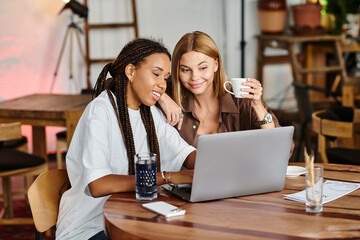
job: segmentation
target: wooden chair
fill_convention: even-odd
[[[338,121],[326,119],[326,110],[322,110],[312,113],[312,128],[314,132],[318,134],[318,153],[320,156],[322,162],[327,163],[340,163],[345,164],[360,165],[360,109],[355,109],[354,112],[353,122],[348,122]],[[336,137],[336,141],[332,142],[330,141],[329,137]]]
[[[298,106],[298,115],[296,121],[301,124],[300,129],[300,133],[299,142],[296,155],[297,157],[296,161],[300,160],[301,153],[303,152],[303,145],[308,149],[312,149],[313,142],[315,137],[311,129],[312,113],[317,110],[327,108],[336,102],[336,90],[339,84],[340,78],[337,78],[333,86],[331,91],[324,89],[300,83],[293,82],[294,88]],[[330,96],[329,100],[315,103],[311,102],[309,91],[314,91],[324,93]]]
[[[18,150],[23,152],[28,153],[28,141],[26,136],[23,136],[19,139],[5,141],[1,141],[0,144],[0,148],[5,148]],[[23,194],[25,193],[26,195],[26,191],[19,191],[17,192],[13,192],[13,195]],[[24,178],[25,186],[29,186],[28,179],[27,177]],[[4,197],[2,196],[4,195],[0,194],[0,198]],[[2,143],[2,147],[1,145]]]
[[[13,212],[12,201],[12,197],[11,176],[24,176],[28,178],[32,176],[36,176],[48,169],[48,165],[46,161],[41,157],[26,153],[13,149],[4,148],[0,148],[0,176],[2,179],[3,192],[4,210],[3,218],[0,219],[0,224],[28,224],[32,223],[32,219],[26,219],[14,218]],[[20,123],[12,123],[8,124],[0,125],[0,141],[6,141],[10,140],[19,139],[22,137],[21,132],[21,128]],[[25,186],[26,190],[29,186]]]
[[[56,135],[56,155],[57,169],[62,169],[62,155],[61,150],[63,149],[67,149],[67,138],[66,131],[61,131],[63,132],[58,132]]]
[[[26,137],[24,136],[23,135],[20,139],[5,141],[3,143],[3,147],[6,148],[15,149],[24,152],[28,153],[28,142]]]
[[[54,170],[50,170],[39,175],[30,187],[28,191],[28,197],[35,226],[36,230],[35,236],[37,240],[42,238],[42,233],[48,230],[52,227],[56,225],[58,215],[59,207],[60,200],[62,195],[66,190],[70,188],[70,184],[67,173],[66,169],[58,169]]]

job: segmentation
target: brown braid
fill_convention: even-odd
[[[145,128],[147,133],[151,132],[150,133],[152,134],[147,134],[148,138],[149,146],[151,152],[156,152],[159,148],[155,127],[151,112],[149,107],[143,104],[140,107],[140,111],[142,120],[144,123]],[[160,157],[158,153],[157,155],[157,163],[159,167],[160,165]]]
[[[128,80],[125,73],[125,67],[129,64],[133,64],[137,69],[145,59],[145,58],[156,53],[163,53],[169,56],[169,59],[171,59],[170,53],[168,51],[161,43],[147,39],[137,39],[127,44],[124,48],[123,48],[115,61],[106,65],[103,69],[98,78],[94,89],[95,97],[97,97],[102,91],[106,89],[106,84],[105,84],[107,73],[109,72],[113,79],[111,84],[109,85],[109,89],[115,94],[117,103],[117,108],[121,125],[122,131],[124,134],[124,142],[127,150],[129,170],[128,171],[129,175],[134,175],[135,173],[134,163],[135,147],[133,135],[128,111],[127,98],[127,88]],[[154,123],[151,112],[149,107],[142,104],[140,107],[140,112],[147,134],[149,147],[150,151],[157,154],[158,172],[160,169],[160,151]]]

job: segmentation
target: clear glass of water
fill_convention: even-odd
[[[322,202],[323,190],[323,166],[321,165],[314,165],[313,170],[314,171],[306,171],[306,212],[322,212],[323,206]]]
[[[140,201],[149,201],[157,199],[157,155],[154,153],[139,153],[134,155],[135,165],[136,189],[136,199]]]

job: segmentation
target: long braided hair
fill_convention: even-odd
[[[134,155],[136,154],[134,140],[128,111],[127,98],[127,87],[128,79],[125,73],[125,69],[128,64],[132,64],[137,68],[143,63],[146,57],[156,53],[165,53],[171,61],[171,56],[167,49],[160,43],[149,39],[140,38],[130,42],[123,48],[115,61],[106,65],[103,69],[98,78],[94,89],[95,97],[99,95],[103,90],[108,89],[113,92],[116,97],[118,112],[128,157],[129,168],[128,173],[130,175],[135,175],[134,162]],[[147,134],[150,151],[157,153],[157,158],[158,172],[160,168],[160,155],[159,146],[152,115],[149,107],[141,103],[140,112]],[[109,72],[113,79],[108,87],[106,83],[106,79],[108,72]]]

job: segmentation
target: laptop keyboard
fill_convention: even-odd
[[[173,188],[171,192],[177,196],[185,200],[188,200],[189,202],[191,195],[191,188],[189,187],[176,187],[178,188]]]
[[[172,193],[178,197],[179,197],[185,200],[190,201],[191,191],[191,185],[189,184],[180,184],[175,186],[171,186],[167,184],[164,184],[162,187],[166,190]]]
[[[191,188],[187,187],[182,187],[184,188],[178,188],[183,192],[189,194],[191,194]]]

